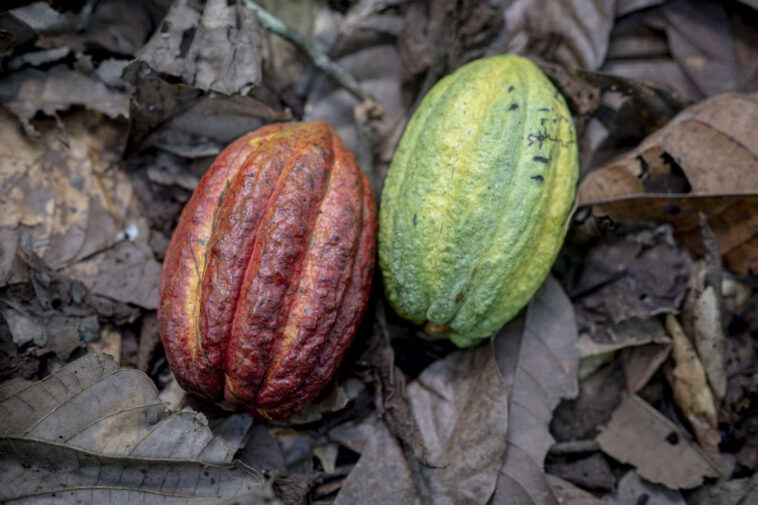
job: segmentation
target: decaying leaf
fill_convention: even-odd
[[[579,205],[593,205],[593,214],[608,215],[618,220],[653,220],[670,223],[675,227],[677,238],[697,254],[702,253],[698,212],[704,212],[717,237],[727,266],[741,275],[752,269],[758,254],[758,225],[758,201],[754,195],[757,186],[758,139],[754,134],[753,118],[758,114],[758,97],[753,94],[725,94],[703,101],[684,110],[663,128],[646,139],[628,154],[608,163],[587,175],[578,188]]]
[[[541,2],[518,0],[510,4],[505,10],[505,36],[509,52],[515,51],[538,56],[546,60],[562,64],[566,69],[581,68],[596,70],[604,61],[614,17],[614,2],[609,0],[577,1],[569,1],[549,0]]]
[[[123,79],[136,87],[132,97],[130,113],[133,120],[130,143],[137,148],[144,148],[152,145],[179,156],[193,158],[215,155],[228,143],[246,133],[256,129],[266,122],[292,120],[291,114],[277,109],[253,97],[240,95],[227,96],[207,93],[186,84],[167,81],[143,61],[135,60],[124,69]]]
[[[619,480],[618,489],[611,495],[604,497],[611,505],[640,505],[644,503],[649,503],[659,505],[686,505],[687,503],[678,491],[666,488],[662,486],[641,479],[637,472],[633,471],[629,471]]]
[[[126,175],[112,168],[118,163],[126,139],[123,124],[107,120],[97,113],[79,112],[68,115],[63,119],[64,135],[60,134],[52,124],[38,141],[29,139],[15,120],[6,112],[0,109],[0,185],[3,195],[0,199],[0,228],[12,229],[19,233],[22,227],[30,231],[29,241],[30,249],[52,267],[57,268],[77,261],[103,250],[124,238],[129,207],[132,200],[132,187]]]
[[[699,0],[677,0],[667,3],[662,10],[666,20],[666,34],[672,55],[691,81],[695,84],[704,97],[721,93],[739,90],[739,67],[735,52],[734,38],[731,32],[727,11],[723,5]]]
[[[588,456],[561,461],[548,461],[546,464],[546,471],[551,475],[560,477],[579,486],[584,489],[609,491],[614,489],[616,479],[605,456],[598,452],[595,452]]]
[[[706,453],[714,462],[719,463],[719,452],[718,445],[721,439],[718,428],[716,407],[712,393],[707,381],[704,368],[690,341],[682,330],[677,320],[672,314],[666,316],[666,327],[672,338],[672,357],[675,363],[675,367],[673,371],[674,381],[673,388],[675,401],[690,423],[697,439]]]
[[[688,505],[745,505],[754,503],[758,503],[758,474],[755,474],[751,477],[739,478],[727,481],[721,480],[705,485],[691,493],[688,498]]]
[[[603,451],[617,460],[635,466],[640,476],[652,482],[662,484],[672,489],[682,488],[689,489],[699,486],[705,477],[719,476],[719,471],[698,446],[689,439],[687,435],[662,415],[637,396],[628,395],[614,412],[610,421],[596,438]]]
[[[38,111],[50,116],[55,116],[58,112],[67,110],[74,105],[81,105],[93,110],[101,112],[112,118],[122,117],[129,118],[128,96],[122,92],[109,87],[97,79],[84,75],[63,65],[58,65],[44,72],[31,68],[15,72],[0,80],[0,101],[18,117],[27,132],[35,136],[40,135],[29,122]]]
[[[666,339],[650,339],[652,335],[661,334],[659,325],[648,317],[668,312],[677,312],[686,293],[691,261],[688,255],[677,247],[669,227],[660,227],[627,234],[616,239],[609,238],[587,252],[582,273],[573,289],[577,310],[577,321],[580,332],[588,334],[594,342],[615,344],[626,341],[626,345],[638,345],[653,342],[665,343]],[[604,351],[619,349],[615,345]]]
[[[179,78],[187,85],[207,91],[211,90],[226,94],[240,93],[245,94],[261,81],[261,50],[260,29],[254,12],[238,3],[229,4],[224,0],[210,0],[205,6],[201,14],[189,0],[176,0],[154,35],[137,54],[137,58],[149,64],[154,70]]]
[[[547,474],[547,479],[553,492],[558,498],[560,505],[608,505],[608,502],[597,498],[589,492],[584,491],[565,480],[551,474]]]
[[[223,498],[251,493],[261,488],[262,479],[239,461],[232,463],[234,448],[211,433],[204,416],[188,410],[172,414],[159,399],[155,385],[141,372],[120,369],[113,359],[97,355],[87,355],[39,382],[11,381],[0,386],[0,454],[0,472],[19,484],[0,491],[2,500],[16,500],[37,496],[56,497],[69,504],[81,500],[110,501],[114,499],[140,501],[167,501],[192,497]]]
[[[627,390],[631,393],[636,393],[644,387],[670,355],[671,351],[671,344],[656,344],[658,343],[632,347],[623,349],[620,354],[620,358],[626,379],[627,385]]]

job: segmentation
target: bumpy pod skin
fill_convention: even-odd
[[[333,375],[354,336],[367,305],[373,271],[376,240],[376,204],[369,182],[332,127],[322,122],[268,125],[237,140],[219,154],[184,208],[166,254],[160,282],[159,329],[169,362],[178,382],[186,389],[214,400],[244,407],[254,414],[266,418],[286,418],[317,396]]]
[[[461,348],[471,346],[490,336],[525,305],[548,274],[563,241],[565,224],[574,201],[578,169],[577,144],[571,117],[563,98],[539,69],[528,60],[518,56],[502,55],[473,61],[436,83],[407,124],[384,185],[380,212],[379,259],[387,297],[399,315],[418,323],[432,323]]]

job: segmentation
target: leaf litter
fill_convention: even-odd
[[[18,488],[32,503],[52,497],[43,485],[126,485],[119,491],[74,490],[63,499],[190,502],[189,486],[178,496],[156,495],[154,485],[193,486],[206,503],[447,503],[725,503],[751,502],[758,463],[758,382],[755,337],[758,332],[754,207],[756,154],[752,123],[758,79],[755,6],[749,2],[623,0],[618,2],[362,0],[319,2],[259,2],[345,69],[385,110],[377,117],[288,42],[262,28],[248,2],[136,1],[102,0],[98,2],[39,2],[0,13],[0,144],[0,324],[1,404],[65,378],[74,366],[97,383],[66,384],[77,396],[31,402],[36,415],[14,404],[6,421],[37,415],[39,431],[6,432],[0,473],[26,483]],[[437,80],[473,58],[508,51],[533,57],[566,96],[578,127],[582,173],[578,210],[554,274],[521,318],[501,331],[487,347],[452,353],[448,345],[419,339],[419,329],[397,318],[386,306],[371,311],[333,386],[302,417],[282,426],[253,422],[246,414],[230,414],[185,394],[170,374],[155,328],[156,286],[163,254],[182,206],[217,152],[233,138],[267,123],[295,119],[326,119],[336,126],[380,189],[396,143],[414,106]],[[224,455],[211,464],[198,462],[205,443]],[[675,314],[684,332],[672,340],[664,326]],[[122,364],[92,355],[72,362],[89,350],[112,353]],[[164,458],[173,448],[195,452],[183,459]],[[40,470],[47,480],[28,479],[27,465]],[[147,452],[126,455],[128,443]],[[20,379],[44,379],[35,386]]]

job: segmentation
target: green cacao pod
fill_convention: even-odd
[[[203,177],[182,212],[165,257],[159,288],[158,328],[173,372],[183,388],[218,401],[245,407],[255,415],[267,418],[287,418],[316,396],[333,375],[352,340],[367,305],[374,264],[376,233],[376,205],[371,187],[354,158],[331,127],[322,122],[268,125],[237,140],[220,154]]]
[[[392,162],[382,194],[380,214],[379,257],[387,297],[400,316],[443,333],[461,348],[474,345],[491,335],[523,308],[548,274],[563,241],[565,225],[574,200],[578,169],[577,144],[571,116],[562,96],[540,70],[527,59],[507,54],[472,61],[434,85],[408,123]]]

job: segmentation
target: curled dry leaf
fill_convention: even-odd
[[[702,254],[698,213],[704,212],[718,239],[726,266],[739,274],[745,274],[755,267],[758,254],[758,138],[754,133],[754,119],[758,113],[758,94],[725,94],[703,101],[684,110],[663,128],[645,139],[637,148],[589,173],[580,185],[577,197],[579,205],[593,205],[594,215],[608,215],[617,220],[652,220],[673,224],[678,239],[697,254]]]
[[[262,479],[241,463],[232,461],[235,449],[211,432],[203,415],[187,410],[172,414],[160,400],[154,384],[141,372],[119,369],[116,362],[104,356],[88,355],[71,363],[40,382],[11,381],[0,386],[0,472],[18,483],[0,490],[0,500],[16,500],[33,497],[55,497],[65,503],[78,503],[78,500],[103,502],[115,500],[134,501],[167,501],[194,497],[223,498],[252,493],[261,487]],[[239,442],[241,437],[229,436]]]
[[[682,330],[676,318],[669,313],[666,317],[666,327],[672,338],[672,355],[675,365],[673,372],[674,380],[673,389],[675,402],[685,415],[691,425],[697,439],[706,453],[714,462],[719,463],[719,452],[718,445],[721,440],[719,430],[715,402],[707,381],[704,368],[690,341]]]
[[[291,112],[280,110],[251,96],[235,95],[229,96],[205,93],[201,90],[182,83],[168,82],[143,61],[135,60],[124,69],[123,79],[136,87],[131,104],[132,130],[129,143],[138,148],[154,146],[182,157],[197,158],[216,154],[231,141],[261,126],[267,122],[292,120]]]
[[[596,438],[602,450],[617,460],[635,466],[639,475],[652,482],[662,484],[672,489],[697,487],[702,483],[704,478],[718,476],[718,470],[698,446],[682,431],[670,421],[637,396],[628,395],[613,413],[610,421]]]
[[[723,275],[722,260],[717,240],[701,214],[700,218],[705,254],[705,259],[698,262],[692,272],[690,280],[690,290],[683,306],[682,326],[686,334],[693,336],[698,355],[704,367],[716,404],[720,402],[726,393],[727,381],[725,367],[725,335],[722,317],[723,306],[722,293]]]

